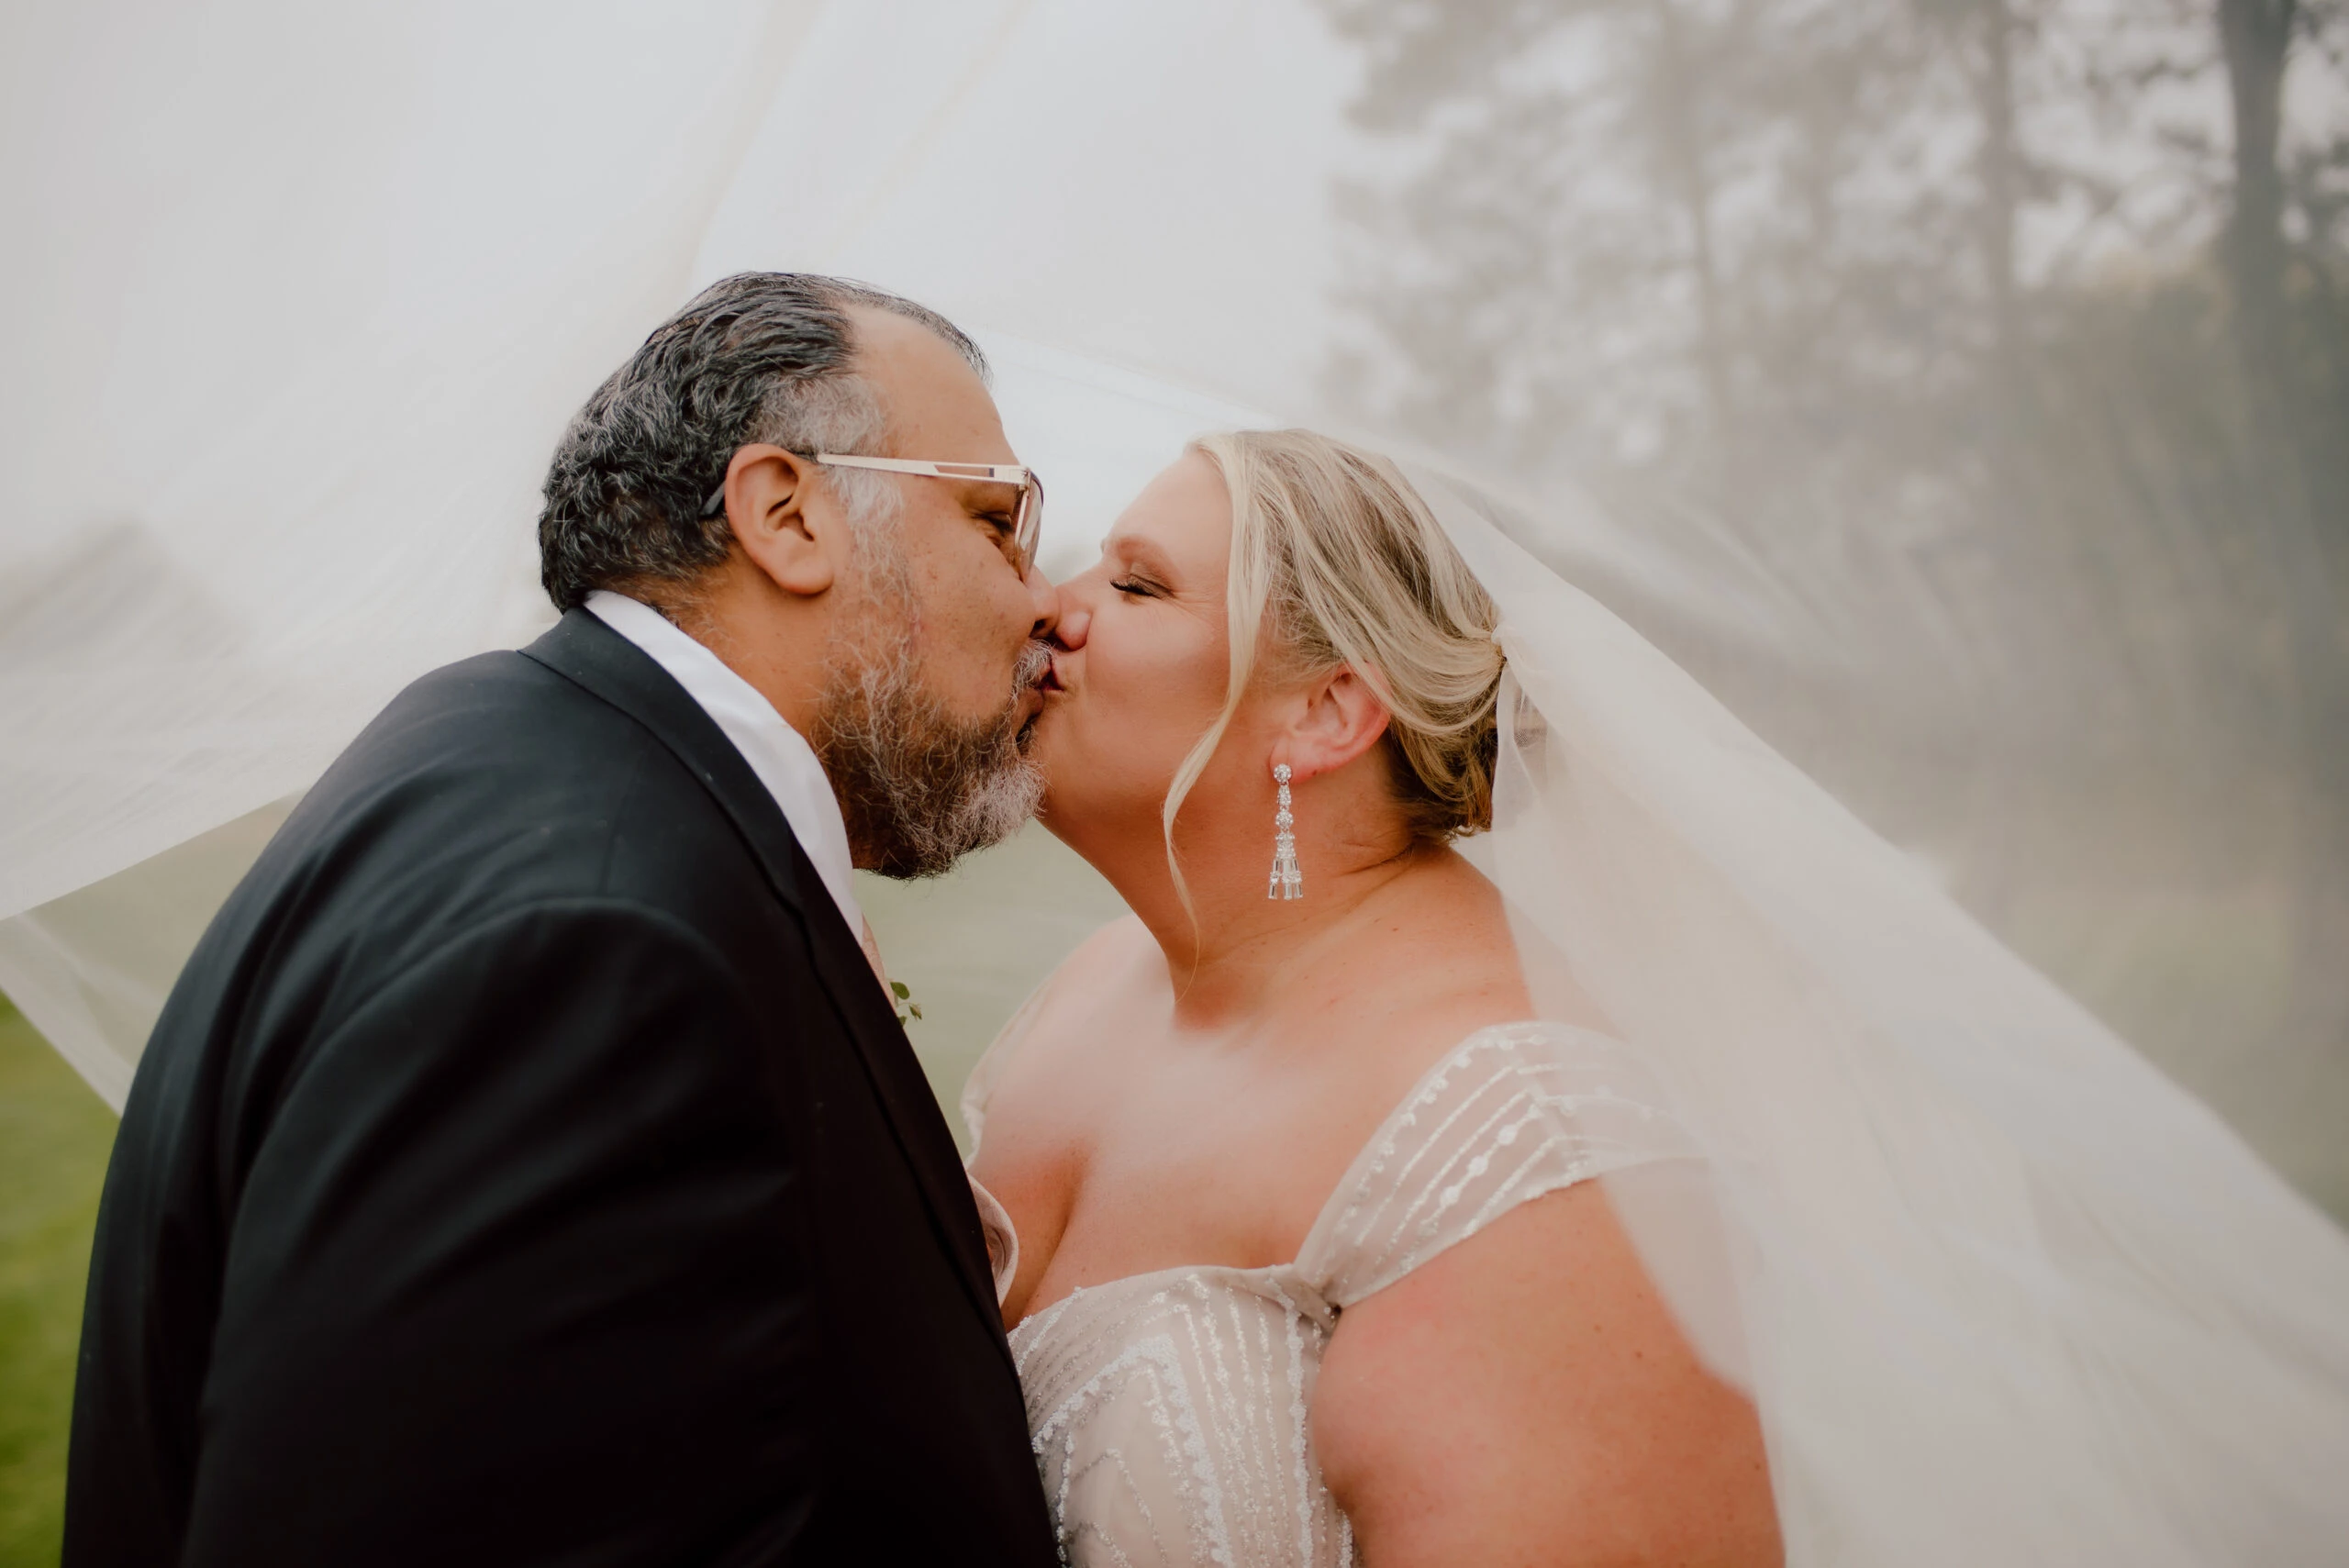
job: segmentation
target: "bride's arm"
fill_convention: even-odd
[[[1595,1181],[1528,1203],[1344,1312],[1328,1349],[1313,1399],[1313,1434],[1327,1480],[1353,1522],[1367,1568],[1482,1562],[1520,1564],[1775,1564],[1782,1559],[1760,1430],[1752,1404],[1702,1367],[1672,1319]]]

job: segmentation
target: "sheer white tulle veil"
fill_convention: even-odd
[[[1350,327],[1338,259],[1390,245],[1394,229],[1345,225],[1331,192],[1394,153],[1358,125],[1356,53],[1315,5],[1226,0],[1112,6],[1073,0],[689,0],[338,6],[92,0],[0,9],[0,61],[20,131],[0,146],[0,195],[28,242],[0,249],[0,337],[11,374],[0,469],[0,990],[117,1106],[174,973],[286,807],[401,686],[440,662],[527,641],[551,613],[534,585],[536,490],[565,419],[653,325],[705,283],[750,266],[863,276],[984,329],[1008,431],[1054,487],[1046,558],[1057,572],[1190,433],[1276,409],[1286,424],[1354,406],[1312,390]],[[1572,980],[1609,1015],[1634,1073],[1675,1113],[1651,1129],[1672,1158],[1610,1180],[1610,1195],[1698,1348],[1761,1408],[1791,1562],[1806,1566],[2349,1562],[2349,1240],[2203,1107],[1965,915],[1931,877],[1767,747],[1664,654],[1542,562],[1562,561],[1598,593],[1646,582],[1679,628],[1753,619],[1742,646],[1796,665],[1830,642],[1894,662],[1868,714],[1912,708],[1926,729],[1963,703],[1918,673],[1935,661],[2068,676],[2042,726],[2107,709],[2121,763],[2066,793],[2066,829],[2101,812],[2113,782],[2244,750],[2197,693],[2264,694],[2265,663],[2168,686],[2214,656],[2204,641],[2105,639],[2101,625],[2008,649],[2043,550],[2029,514],[1979,519],[1980,591],[1867,553],[1843,580],[1793,583],[1828,543],[1745,573],[1741,538],[1590,529],[1574,550],[1550,548],[1558,522],[1409,460],[1402,467],[1498,604],[1507,661],[1496,829],[1463,844],[1506,894],[1536,999]],[[2178,627],[2245,606],[2149,564],[2130,615]],[[2218,831],[2201,847],[2239,883],[2320,885],[2294,837],[2239,856]],[[1481,228],[1474,304],[1505,327],[1555,293],[1549,250],[1491,298]],[[986,917],[1040,956],[1074,920],[1057,895]],[[1460,36],[1511,37],[1524,7],[1396,6]],[[2271,1150],[2324,1141],[2321,1111],[2243,1119]],[[1771,628],[1753,606],[1817,590],[1817,629]],[[2246,818],[2288,797],[2260,766],[2232,772]],[[2297,1103],[2286,1050],[2251,1040],[2273,1101]],[[2036,778],[2071,765],[2021,726],[2015,768]],[[1380,427],[1446,451],[1451,409]],[[2083,924],[2126,916],[2139,882],[2079,901]],[[2266,973],[2252,963],[2214,1016],[2249,1018]],[[2238,907],[2198,883],[2198,943]],[[1427,239],[1455,209],[1376,208]],[[1840,733],[1808,762],[1869,754],[1874,735]],[[1477,473],[1537,486],[1551,469],[1495,461]],[[1720,687],[1765,726],[1765,681]],[[1530,216],[1546,195],[1477,171]],[[2166,520],[2112,547],[2162,555]],[[1921,652],[1879,628],[1915,620]]]
[[[1923,872],[1758,739],[1668,658],[1511,539],[1501,504],[1422,464],[1404,469],[1498,606],[1506,658],[1494,831],[1466,844],[1504,893],[1537,1005],[1568,976],[1604,1008],[1671,1109],[1699,1155],[1612,1179],[1611,1195],[1672,1305],[1710,1362],[1757,1396],[1792,1562],[2006,1564],[2095,1561],[2137,1564],[2340,1562],[2349,1540],[2349,1240],[2251,1152],[2232,1130],[1968,917]]]

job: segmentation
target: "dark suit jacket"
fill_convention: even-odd
[[[400,695],[313,788],[217,916],[175,986],[138,1072],[107,1178],[95,1250],[74,1411],[64,1562],[70,1566],[459,1564],[1051,1563],[1056,1556],[974,1207],[948,1131],[883,991],[770,795],[711,720],[652,660],[578,610],[535,645],[439,670]]]

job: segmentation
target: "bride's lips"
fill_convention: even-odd
[[[1047,669],[1033,690],[1048,694],[1064,692],[1066,688],[1060,677],[1060,652],[1056,650],[1052,652]]]

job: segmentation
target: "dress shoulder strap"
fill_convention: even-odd
[[[1385,1287],[1524,1202],[1595,1176],[1655,1160],[1688,1157],[1696,1151],[1627,1046],[1588,1029],[1542,1021],[1489,1027],[1467,1038],[1433,1065],[1362,1150],[1308,1234],[1297,1267],[1331,1306],[1342,1308]]]

